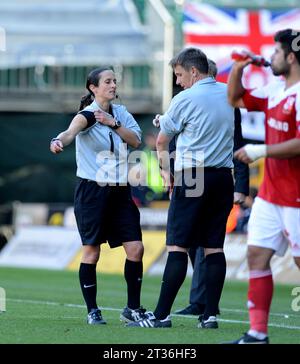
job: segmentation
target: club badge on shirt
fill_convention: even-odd
[[[295,103],[296,97],[294,96],[289,96],[286,101],[284,105],[283,106],[283,113],[287,114],[291,114]]]

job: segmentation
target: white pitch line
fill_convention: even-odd
[[[277,324],[273,323],[269,323],[268,326],[271,327],[283,328],[287,329],[296,330],[300,330],[300,326],[293,326]],[[249,321],[230,320],[222,319],[218,319],[218,321],[223,322],[236,323],[249,324]]]
[[[67,307],[83,308],[87,307],[84,305],[72,304],[62,303],[47,301],[29,300],[15,299],[11,299],[7,298],[6,301],[22,302],[26,301],[28,303],[36,304],[40,304],[55,305],[55,306],[59,305]],[[287,313],[289,314],[279,313],[270,313],[269,316],[275,316],[285,318],[285,319],[290,318],[299,318],[299,315],[293,314]],[[248,314],[247,310],[238,309],[234,309],[224,308],[222,306],[221,311],[237,313]],[[101,307],[105,309],[113,311],[121,311],[121,309],[113,308],[107,308]],[[190,318],[195,318],[195,315],[184,315],[185,316],[190,316]],[[178,316],[182,317],[183,315],[179,315],[173,314],[174,316]]]
[[[46,305],[57,306],[69,307],[78,308],[86,308],[86,306],[77,304],[63,303],[48,301],[33,300],[15,299],[7,298],[7,301],[16,302],[18,303]],[[296,330],[300,330],[300,326],[281,325],[282,324],[269,323],[268,326],[271,327],[283,328],[287,329]],[[249,321],[235,320],[222,319],[218,318],[219,323],[220,322],[234,323],[245,324],[249,324]],[[123,310],[121,309],[109,307],[99,307],[103,310],[112,311],[116,311],[120,312]],[[180,315],[172,314],[172,316],[177,317],[193,319],[195,319],[195,316],[189,315]],[[247,311],[232,309],[223,309],[222,307],[222,310],[231,311],[239,313],[243,312],[244,313],[248,312]],[[293,315],[297,318],[299,316]],[[284,318],[284,314],[279,314],[283,315]]]
[[[300,326],[291,326],[283,324],[268,323],[269,328],[270,327],[274,327],[290,329],[295,330],[300,330]],[[218,322],[237,323],[245,324],[249,324],[251,322],[247,321],[237,320],[228,319],[224,319],[218,318]],[[172,314],[172,316],[177,317],[185,317],[191,319],[195,319],[196,316],[190,315],[182,315]]]
[[[272,312],[268,315],[270,316],[274,316],[286,318],[294,317],[295,318],[299,318],[299,315],[293,314],[287,313],[289,314],[279,313],[272,313]],[[246,310],[239,309],[235,309],[223,308],[222,306],[221,311],[224,311],[238,313],[247,313],[248,315],[248,311]],[[289,317],[286,317],[287,316]]]

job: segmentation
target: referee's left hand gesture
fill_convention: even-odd
[[[111,127],[115,125],[115,121],[113,117],[99,110],[94,112],[95,119],[100,123],[104,125],[109,126]]]
[[[160,169],[160,174],[162,178],[164,187],[166,191],[168,190],[171,184],[170,181],[170,172],[162,169]]]

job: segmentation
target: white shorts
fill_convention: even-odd
[[[288,246],[290,246],[293,257],[300,257],[300,208],[282,206],[270,203],[256,196],[252,209],[248,225],[248,245],[252,245],[260,247],[267,248],[274,250],[276,255],[280,256],[284,256]]]

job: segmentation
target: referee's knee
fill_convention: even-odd
[[[142,242],[140,241],[134,241],[130,242],[127,242],[123,244],[127,257],[128,260],[135,261],[141,261],[143,257],[144,251],[144,247]]]
[[[100,246],[94,246],[86,245],[84,246],[83,246],[81,263],[91,264],[97,264],[98,261],[100,256]]]

